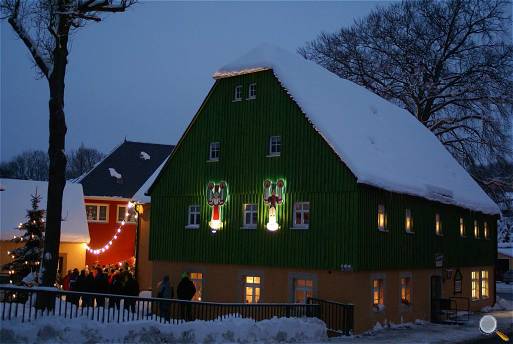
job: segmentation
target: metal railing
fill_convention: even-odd
[[[319,305],[319,314],[318,318],[325,322],[327,329],[334,334],[342,334],[347,336],[350,335],[354,328],[354,305],[350,304],[346,304],[314,298],[308,298],[307,303],[311,305]]]
[[[319,317],[321,305],[317,304],[277,304],[273,303],[265,304],[219,303],[186,301],[173,299],[145,298],[121,295],[91,293],[64,291],[52,288],[31,288],[12,286],[0,286],[0,311],[2,320],[20,319],[22,323],[34,320],[39,317],[52,316],[71,318],[83,317],[100,322],[127,322],[137,320],[151,320],[159,322],[178,323],[195,320],[211,320],[231,317],[250,318],[257,321],[277,317]],[[43,307],[39,304],[48,305],[48,299],[52,307]],[[43,298],[46,302],[40,302]]]

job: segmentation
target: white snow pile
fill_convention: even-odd
[[[487,312],[485,313],[496,311],[503,311],[501,310],[509,311],[513,311],[513,302],[500,297],[497,297],[495,305],[493,307],[489,306],[487,306],[481,309],[481,312]],[[511,294],[511,289],[509,291]]]
[[[499,214],[499,209],[474,180],[457,162],[433,134],[407,111],[391,103],[360,86],[341,78],[310,61],[305,60],[300,56],[270,45],[261,45],[235,61],[221,68],[214,74],[214,78],[219,79],[266,69],[272,69],[274,74],[302,110],[314,127],[355,175],[358,182],[394,192],[413,195],[490,214]]]
[[[140,158],[144,160],[150,160],[150,158],[151,158],[149,154],[143,151],[141,151],[140,154]]]
[[[67,319],[50,316],[39,318],[35,321],[23,323],[16,321],[2,321],[0,332],[0,342],[5,343],[137,343],[271,343],[285,342],[292,343],[302,342],[309,343],[323,341],[326,337],[326,328],[323,322],[315,318],[276,318],[256,322],[250,319],[234,318],[226,318],[222,320],[208,321],[196,321],[179,324],[163,324],[150,321],[133,321],[129,323],[99,323],[95,321],[83,318],[75,319]]]
[[[117,172],[115,168],[108,168],[109,172],[111,177],[113,177],[117,179],[122,179],[122,175],[121,174]]]

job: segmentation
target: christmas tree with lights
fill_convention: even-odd
[[[14,282],[19,281],[31,272],[38,271],[43,250],[43,238],[45,226],[45,210],[39,208],[41,196],[37,194],[31,196],[32,209],[27,210],[27,221],[18,225],[20,232],[20,236],[15,235],[11,242],[25,244],[6,253],[11,256],[11,262],[4,265],[1,269],[7,270],[10,276],[10,280]]]

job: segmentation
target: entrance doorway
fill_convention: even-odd
[[[441,302],[442,294],[442,281],[440,276],[432,276],[431,279],[431,322],[435,322],[440,320]]]

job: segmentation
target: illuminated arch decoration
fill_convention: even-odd
[[[207,188],[207,198],[208,204],[212,209],[211,219],[209,223],[212,233],[216,233],[222,226],[222,220],[221,207],[225,204],[227,197],[227,186],[226,182],[222,181],[218,183],[209,182]]]
[[[276,207],[284,202],[284,192],[285,184],[283,179],[278,179],[275,184],[270,180],[266,179],[263,184],[264,190],[264,203],[269,206],[269,220],[266,226],[268,230],[273,232],[279,230],[279,225],[277,219]]]

